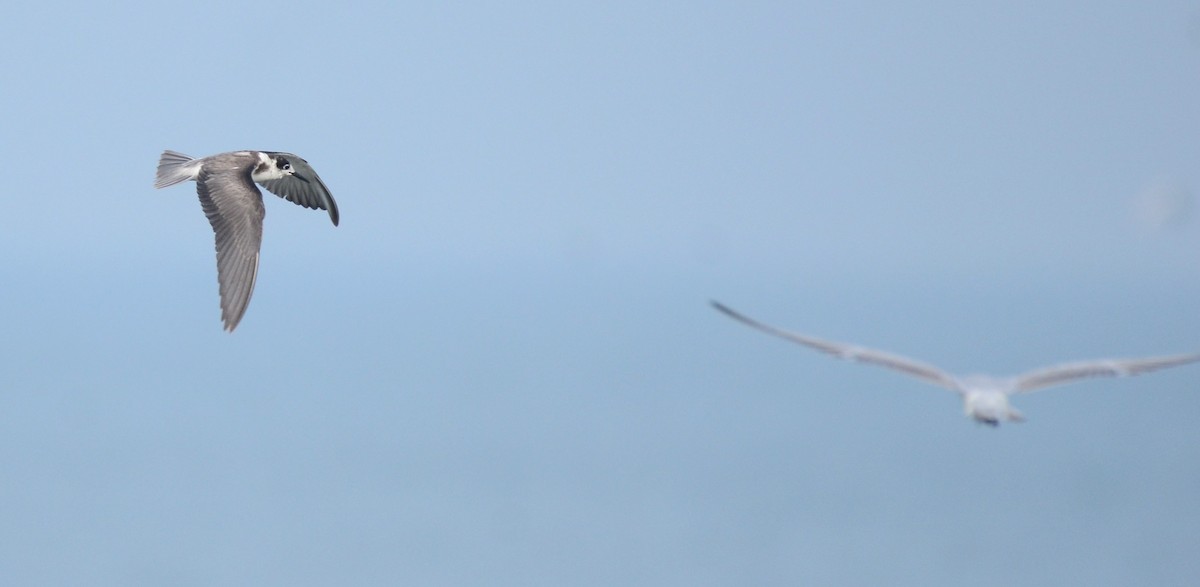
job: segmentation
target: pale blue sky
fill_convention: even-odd
[[[711,297],[779,326],[901,352],[959,371],[1014,372],[1060,360],[1182,352],[1200,348],[1200,223],[1186,214],[1154,230],[1139,209],[1158,188],[1190,198],[1200,181],[1200,5],[1190,2],[956,3],[614,2],[593,6],[530,2],[336,6],[332,3],[13,4],[0,22],[0,162],[8,221],[0,234],[0,306],[6,308],[0,358],[0,581],[6,584],[173,585],[1200,585],[1199,367],[1119,381],[1096,381],[1017,399],[1030,422],[993,430],[971,424],[953,396],[883,371],[838,363],[735,324],[706,306]],[[315,166],[339,202],[342,226],[268,194],[262,266],[252,304],[235,334],[220,330],[212,236],[191,184],[154,191],[154,164],[166,147],[197,156],[244,148],[295,151]]]

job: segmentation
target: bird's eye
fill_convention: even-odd
[[[285,163],[282,168],[285,171],[290,171],[292,168],[291,164],[289,163]]]

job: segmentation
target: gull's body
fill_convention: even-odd
[[[196,181],[198,194],[204,211],[215,233],[219,285],[223,320],[226,330],[233,332],[246,310],[256,282],[265,210],[261,193],[255,185],[261,185],[274,194],[307,208],[327,210],[334,225],[338,224],[339,219],[337,207],[328,189],[305,160],[293,154],[263,151],[237,151],[196,159],[168,150],[161,155],[154,187],[161,188],[189,180]]]
[[[1028,372],[1017,376],[1001,378],[985,375],[955,376],[933,366],[898,355],[858,346],[828,341],[783,330],[758,322],[714,301],[712,305],[721,312],[749,326],[839,358],[883,366],[950,390],[962,396],[965,414],[979,422],[994,426],[1003,421],[1024,421],[1023,415],[1010,405],[1009,396],[1020,393],[1026,393],[1091,377],[1108,376],[1128,376],[1200,361],[1200,353],[1133,359],[1094,360],[1056,365]]]

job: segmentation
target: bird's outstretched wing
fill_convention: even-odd
[[[1115,377],[1130,376],[1200,361],[1200,353],[1132,359],[1122,359],[1083,361],[1052,366],[1025,373],[1015,378],[1014,393],[1026,393],[1091,377]]]
[[[745,324],[757,329],[825,353],[844,359],[877,365],[898,371],[936,385],[961,393],[962,389],[957,379],[952,375],[930,365],[901,356],[868,348],[828,341],[783,330],[759,322],[739,313],[716,301],[711,301],[713,307],[725,314]]]
[[[334,225],[339,225],[339,215],[336,203],[328,189],[311,166],[303,159],[296,155],[288,153],[271,153],[284,156],[293,167],[295,174],[278,179],[264,181],[260,184],[272,193],[292,202],[307,208],[327,210]]]
[[[203,209],[215,233],[219,287],[223,320],[227,331],[233,331],[246,311],[255,285],[265,212],[261,194],[250,179],[249,173],[230,169],[216,172],[201,171],[197,179],[197,189]]]

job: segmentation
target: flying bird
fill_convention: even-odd
[[[1120,359],[1085,361],[1062,364],[1035,370],[1012,377],[995,377],[984,375],[955,376],[935,367],[906,357],[864,347],[825,340],[782,330],[747,317],[718,302],[712,301],[714,308],[736,320],[757,329],[839,358],[877,365],[897,371],[955,392],[961,396],[966,415],[981,423],[996,426],[1002,421],[1021,422],[1026,418],[1009,404],[1009,396],[1073,382],[1083,378],[1109,376],[1113,377],[1130,376],[1200,361],[1200,353],[1133,359]]]
[[[243,317],[253,292],[257,274],[265,211],[261,193],[255,184],[265,187],[268,191],[306,208],[327,210],[334,225],[339,223],[337,206],[330,192],[314,170],[304,159],[289,153],[262,151],[236,151],[195,159],[175,151],[165,150],[158,164],[154,188],[162,188],[194,179],[202,207],[215,233],[219,288],[224,328],[231,333]]]

